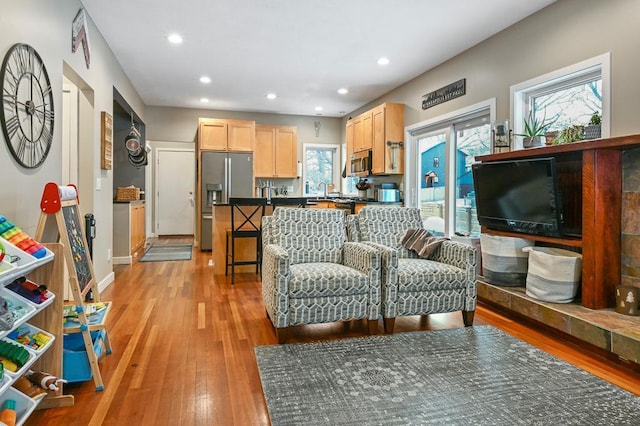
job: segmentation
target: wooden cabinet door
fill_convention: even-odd
[[[358,152],[362,150],[364,145],[364,132],[362,120],[361,115],[353,119],[353,128],[354,136],[353,134],[354,148],[354,152]]]
[[[144,204],[135,204],[131,206],[130,224],[131,244],[131,253],[133,253],[144,244],[145,238],[145,209]]]
[[[275,173],[274,169],[275,159],[275,151],[276,131],[274,127],[270,126],[266,126],[256,125],[255,130],[255,144],[254,159],[255,177],[273,177]]]
[[[255,141],[255,122],[251,121],[242,121],[228,120],[228,151],[253,152]]]
[[[350,159],[351,155],[355,152],[354,149],[354,132],[353,121],[349,120],[346,124],[346,154],[347,174],[351,173],[350,172]]]
[[[218,120],[212,119],[210,120],[201,120],[199,124],[198,140],[200,149],[208,150],[227,151],[228,129],[227,123],[223,120]]]
[[[373,128],[372,119],[372,112],[370,111],[363,115],[362,120],[363,135],[362,140],[362,146],[361,150],[368,150],[372,149]]]
[[[295,178],[297,173],[297,128],[281,126],[276,128],[275,157],[275,176],[282,178],[288,177]]]
[[[385,153],[386,149],[385,126],[385,110],[384,106],[379,106],[374,109],[372,113],[372,173],[385,173]]]

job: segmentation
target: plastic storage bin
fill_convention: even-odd
[[[575,299],[580,280],[582,255],[572,251],[549,247],[527,247],[522,250],[529,253],[529,263],[526,284],[526,294],[531,297],[542,301],[558,303],[569,303]]]
[[[80,333],[64,334],[63,347],[63,378],[71,383],[87,381],[92,378],[92,373],[82,334]],[[93,344],[94,351],[98,360],[101,356],[104,348],[105,330],[98,330],[90,332]]]
[[[480,242],[482,262],[482,274],[486,281],[492,284],[503,286],[523,287],[526,281],[528,266],[528,253],[523,252],[523,248],[533,246],[534,242],[526,239],[491,235],[487,234],[481,234],[480,238]]]

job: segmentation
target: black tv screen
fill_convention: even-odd
[[[555,158],[537,158],[522,160],[489,162],[472,164],[472,168],[478,221],[482,225],[492,229],[558,237],[562,235],[562,225],[563,217],[561,197],[556,180]]]

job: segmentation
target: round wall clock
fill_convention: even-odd
[[[0,83],[2,87],[2,108],[0,108],[0,122],[9,151],[17,162],[25,168],[37,168],[44,162],[50,150],[53,138],[54,120],[54,111],[53,96],[49,79],[44,63],[34,48],[26,44],[16,44],[9,49],[5,57],[0,70]]]

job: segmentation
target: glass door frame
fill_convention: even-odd
[[[407,144],[405,163],[405,207],[420,207],[420,171],[418,167],[419,152],[418,139],[435,132],[452,131],[456,122],[474,118],[483,113],[489,115],[489,123],[496,121],[496,99],[492,98],[473,105],[430,119],[412,125],[405,128],[405,140]],[[445,205],[448,206],[455,195],[456,185],[455,167],[451,167],[451,159],[455,158],[456,144],[450,142],[451,136],[448,132],[447,137],[445,167],[446,178],[445,185]],[[445,209],[445,236],[450,237],[455,234],[454,223],[455,209]]]

